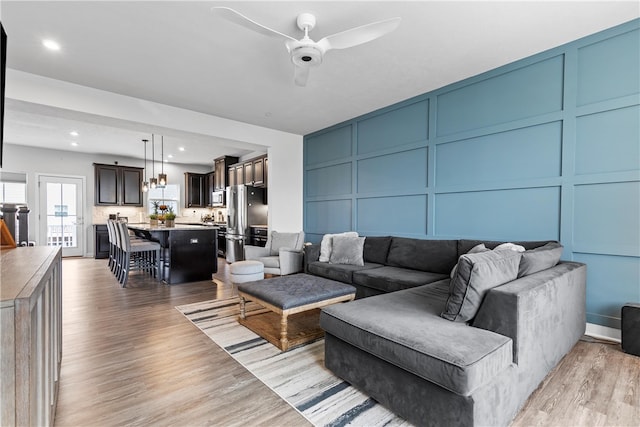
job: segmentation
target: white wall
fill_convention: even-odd
[[[56,80],[14,70],[7,70],[6,98],[36,106],[41,110],[50,110],[65,117],[75,115],[76,119],[97,120],[114,124],[119,121],[130,126],[133,122],[138,128],[155,129],[162,128],[225,139],[243,148],[264,147],[269,156],[269,224],[272,229],[283,231],[299,231],[303,228],[302,210],[302,136],[165,105]],[[15,158],[23,154],[27,156],[38,151],[22,151],[7,144],[3,166],[7,171],[22,170],[43,173],[42,168],[60,170],[70,174],[77,168],[51,164],[43,157],[33,165],[27,165],[31,158],[20,162]],[[86,185],[93,191],[93,172],[88,170],[92,162],[112,163],[114,159],[89,156],[90,160],[76,158],[77,153],[58,152],[54,157],[65,163],[82,163],[80,176],[91,176]]]

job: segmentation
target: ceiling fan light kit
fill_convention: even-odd
[[[316,17],[310,13],[302,13],[297,16],[296,22],[299,29],[304,32],[304,37],[299,40],[258,23],[230,8],[224,7],[214,7],[210,10],[227,20],[241,26],[266,36],[273,37],[285,40],[285,45],[290,55],[291,60],[295,67],[294,72],[294,83],[299,86],[306,86],[310,67],[320,65],[326,52],[332,49],[343,49],[356,46],[376,39],[396,29],[400,22],[400,17],[393,18],[368,24],[328,36],[316,42],[309,38],[309,33],[316,25]]]

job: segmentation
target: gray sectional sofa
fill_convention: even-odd
[[[535,389],[585,332],[585,304],[586,266],[581,263],[558,261],[563,248],[556,242],[519,242],[527,251],[492,250],[501,243],[470,240],[425,240],[394,237],[366,237],[360,265],[319,262],[319,244],[305,247],[305,272],[352,284],[357,288],[357,299],[349,303],[334,305],[323,309],[319,322],[325,330],[325,364],[334,373],[363,391],[402,417],[418,425],[508,425]]]

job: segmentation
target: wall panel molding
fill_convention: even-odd
[[[391,235],[422,238],[473,238],[495,240],[560,240],[565,248],[562,258],[588,263],[587,303],[588,321],[602,326],[619,328],[619,307],[629,301],[640,302],[640,76],[640,18],[604,31],[364,115],[305,137],[305,230],[310,241],[319,242],[324,233],[355,230],[362,235]],[[337,165],[350,164],[350,192],[345,194],[347,172],[337,173]]]

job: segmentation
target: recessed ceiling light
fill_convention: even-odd
[[[44,46],[50,50],[59,51],[61,48],[60,44],[53,40],[49,39],[46,39],[42,41],[43,46]]]
[[[70,135],[75,137],[79,135],[80,134],[76,131],[72,131],[71,130]]]
[[[185,148],[183,147],[179,147],[179,151],[185,151]]]
[[[76,147],[79,145],[77,142],[71,142],[70,145]]]
[[[170,154],[166,157],[171,158],[173,158],[173,156],[174,155]]]

